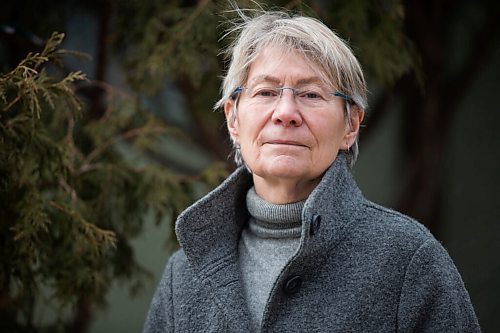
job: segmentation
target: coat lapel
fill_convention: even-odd
[[[179,242],[185,253],[189,263],[199,280],[212,296],[215,304],[222,313],[231,332],[249,332],[249,316],[241,282],[237,249],[241,230],[248,219],[248,215],[245,203],[246,192],[252,183],[251,177],[244,168],[239,168],[229,178],[213,191],[182,213],[179,217],[176,224],[176,232]]]

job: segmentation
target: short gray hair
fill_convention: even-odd
[[[221,86],[222,97],[215,105],[215,109],[222,108],[237,87],[244,85],[247,80],[250,67],[252,63],[265,48],[272,46],[282,50],[296,50],[319,69],[324,81],[342,93],[351,97],[354,104],[361,112],[367,108],[367,91],[365,79],[360,65],[349,46],[334,32],[317,19],[292,14],[282,11],[268,11],[260,10],[244,11],[240,9],[236,9],[239,18],[222,38],[233,33],[239,34],[224,52],[230,59],[230,64]],[[358,137],[347,153],[352,167],[359,153],[358,142]],[[233,149],[236,165],[244,165],[241,153],[233,140]],[[344,115],[349,124],[351,116],[351,104],[346,100]],[[230,122],[234,119],[236,111],[236,106],[231,114]],[[251,16],[247,15],[247,11]]]

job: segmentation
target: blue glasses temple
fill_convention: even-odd
[[[343,99],[350,103],[354,103],[353,99],[349,96],[339,92],[332,92],[331,95],[342,98]],[[243,89],[242,85],[238,87],[230,94],[231,99],[235,100],[238,95]]]
[[[238,87],[232,92],[230,96],[231,98],[231,99],[235,100],[240,92],[241,92],[243,88],[240,86]]]
[[[350,103],[354,103],[354,100],[349,96],[339,92],[332,92],[334,93],[329,93],[332,94],[334,96],[339,97],[345,100]]]

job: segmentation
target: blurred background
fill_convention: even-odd
[[[0,246],[0,331],[5,332],[140,332],[153,294],[169,254],[178,246],[172,231],[176,216],[188,205],[218,184],[234,169],[222,112],[211,110],[219,95],[220,78],[228,62],[219,52],[231,42],[232,36],[219,40],[233,17],[228,1],[108,0],[5,0],[0,5]],[[262,8],[282,8],[319,18],[349,42],[363,66],[369,86],[369,107],[360,140],[360,157],[353,172],[366,198],[410,215],[425,224],[448,250],[462,275],[484,332],[494,332],[500,325],[500,204],[498,192],[500,187],[500,111],[495,101],[500,91],[500,7],[498,1],[339,0],[293,1],[259,1]],[[256,2],[236,1],[241,8],[259,8]]]

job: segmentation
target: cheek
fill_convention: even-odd
[[[343,123],[339,125],[339,121],[330,121],[327,120],[323,121],[319,121],[314,124],[315,126],[311,130],[319,143],[323,145],[328,144],[334,144],[343,138],[345,134],[345,127]]]
[[[237,119],[239,135],[240,139],[240,145],[250,147],[248,146],[258,145],[258,141],[260,137],[260,133],[266,124],[266,119],[263,117],[256,114],[252,114],[248,112],[241,112],[244,111],[249,111],[247,110],[240,110],[241,114],[238,114],[238,119]]]
[[[311,129],[314,135],[318,149],[319,153],[326,158],[334,157],[337,153],[346,133],[346,126],[342,119],[338,119],[335,121],[320,121],[316,122],[314,128]]]
[[[252,164],[252,162],[255,158],[257,153],[257,146],[258,148],[257,141],[256,132],[254,128],[254,124],[253,124],[246,119],[241,119],[240,117],[239,122],[240,125],[238,129],[238,144],[240,148],[240,152],[243,158],[247,164]]]

